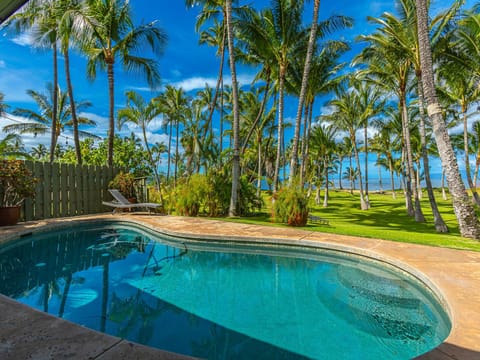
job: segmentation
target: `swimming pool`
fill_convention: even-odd
[[[276,358],[369,359],[373,358],[406,359],[425,352],[439,344],[449,334],[450,322],[435,297],[415,278],[390,266],[358,257],[331,251],[306,249],[296,247],[231,245],[175,241],[127,224],[99,223],[21,238],[0,248],[1,292],[26,304],[88,327],[144,344],[197,357],[231,359]]]

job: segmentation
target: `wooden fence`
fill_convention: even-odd
[[[111,195],[107,192],[108,184],[121,169],[102,166],[93,166],[53,163],[54,164],[39,162],[25,161],[27,168],[32,171],[34,177],[39,180],[36,186],[36,196],[32,199],[26,199],[23,205],[22,217],[23,221],[91,214],[105,212],[111,209],[101,204],[103,200],[111,200]]]

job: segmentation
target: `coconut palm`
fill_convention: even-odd
[[[333,16],[317,25],[320,2],[319,0],[314,0],[312,23],[310,30],[305,59],[304,62],[302,78],[300,86],[299,97],[295,121],[295,126],[292,149],[290,168],[290,184],[296,174],[296,172],[298,161],[298,147],[300,136],[300,131],[303,106],[304,106],[307,94],[309,83],[309,77],[316,46],[317,40],[322,39],[328,35],[330,35],[334,30],[343,29],[346,27],[351,27],[353,22],[352,19],[342,16]],[[339,49],[338,45],[334,45],[336,48]],[[347,46],[343,42],[342,46]],[[317,37],[317,28],[319,29]]]
[[[57,88],[58,84],[58,57],[57,59],[58,47],[57,43],[58,37],[58,25],[56,7],[55,8],[56,0],[31,0],[18,12],[11,17],[7,23],[8,26],[13,26],[18,33],[27,30],[32,30],[33,40],[34,46],[41,48],[47,48],[52,50],[53,66],[53,88]],[[53,112],[51,116],[52,122],[51,131],[50,154],[50,162],[53,162],[55,155],[56,141],[57,137],[55,133],[57,118],[57,92],[53,92],[53,104],[52,108]]]
[[[141,128],[144,144],[148,154],[150,163],[154,173],[157,190],[160,191],[160,179],[157,167],[147,137],[147,131],[148,125],[160,115],[161,110],[157,105],[155,99],[152,99],[148,102],[145,101],[141,95],[134,91],[128,91],[126,94],[127,102],[126,107],[118,111],[118,126],[119,131],[125,123],[133,123]]]
[[[179,133],[180,124],[185,120],[185,110],[189,101],[189,99],[182,88],[176,88],[171,85],[167,85],[164,92],[157,97],[156,100],[161,111],[165,115],[166,119],[165,126],[170,125],[168,148],[167,182],[170,178],[170,171],[171,155],[172,151],[171,147],[172,143],[172,133],[174,126],[176,130],[175,155],[174,180],[174,187],[176,184],[177,171],[179,155],[178,157]]]
[[[321,116],[321,120],[326,121],[331,123],[339,130],[347,132],[351,141],[358,171],[359,176],[360,204],[362,210],[368,210],[368,205],[365,198],[364,190],[360,166],[359,153],[356,132],[364,125],[360,119],[361,115],[361,109],[359,105],[359,95],[354,91],[350,91],[346,85],[344,85],[335,90],[335,98],[329,101],[327,105],[332,107],[333,110],[331,114]]]
[[[86,5],[82,12],[84,28],[81,46],[88,59],[87,66],[87,75],[89,79],[95,80],[98,69],[107,71],[108,79],[109,101],[108,166],[113,166],[113,148],[115,127],[114,108],[114,88],[115,80],[114,73],[116,61],[120,62],[124,71],[141,73],[145,76],[149,85],[153,88],[159,84],[160,76],[158,70],[158,64],[155,59],[139,56],[137,52],[141,54],[143,50],[147,49],[159,56],[162,52],[167,39],[163,30],[159,28],[155,22],[135,26],[132,20],[130,3],[126,0],[86,0]]]
[[[476,215],[473,207],[469,200],[463,183],[460,174],[454,151],[448,134],[436,93],[433,72],[433,65],[428,23],[428,10],[426,0],[416,0],[417,27],[418,31],[420,61],[421,65],[424,95],[427,103],[427,112],[432,121],[433,129],[443,168],[444,168],[453,202],[454,211],[456,215],[461,235],[468,238],[480,239],[480,224]]]
[[[58,99],[56,112],[58,115],[58,121],[53,122],[53,103],[54,93],[52,85],[47,84],[48,94],[44,94],[33,90],[27,90],[27,94],[31,96],[39,108],[39,113],[30,109],[18,108],[13,111],[13,114],[24,117],[33,121],[11,124],[3,127],[3,131],[8,133],[27,134],[45,134],[49,131],[55,122],[54,141],[55,145],[57,145],[58,138],[66,129],[73,129],[72,112],[71,107],[66,93],[62,92],[58,86],[55,97]],[[78,117],[79,124],[92,126],[96,126],[96,122],[85,117]],[[78,110],[83,110],[91,106],[91,102],[83,101],[76,104]],[[100,138],[96,135],[86,131],[79,130],[79,136],[85,137]]]
[[[452,63],[448,63],[441,68],[440,75],[444,81],[443,86],[439,90],[446,98],[458,108],[463,122],[463,147],[465,166],[465,170],[468,184],[474,198],[475,203],[480,207],[480,197],[476,189],[476,185],[473,181],[471,172],[470,163],[468,117],[468,112],[473,104],[478,101],[480,94],[480,90],[477,79],[471,76],[471,72],[466,70],[464,67],[452,66]]]
[[[434,217],[435,227],[438,232],[447,232],[448,229],[438,209],[431,183],[427,147],[428,140],[426,135],[424,110],[421,71],[420,65],[418,37],[416,27],[415,0],[399,0],[398,5],[399,17],[389,13],[385,13],[379,18],[373,18],[369,17],[369,21],[380,27],[380,31],[386,40],[389,47],[394,47],[402,52],[410,61],[413,67],[417,82],[417,91],[419,106],[419,125],[421,152],[424,166],[425,180],[430,204]],[[440,14],[433,18],[430,26],[431,40],[435,47],[442,39],[447,26],[458,11],[460,2],[456,1],[449,10]],[[415,214],[417,219],[419,214]]]
[[[31,159],[31,156],[25,152],[21,138],[16,134],[7,134],[4,138],[0,139],[0,159],[11,158],[22,158]]]

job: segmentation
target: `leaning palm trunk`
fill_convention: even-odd
[[[206,123],[205,128],[212,128],[212,119],[214,111],[215,110],[219,92],[220,86],[223,80],[223,75],[224,59],[226,34],[225,27],[223,31],[223,32],[221,48],[219,72],[214,95],[214,96],[210,105],[209,103],[210,110],[208,119]]]
[[[414,217],[417,222],[424,222],[425,220],[422,212],[418,195],[418,190],[413,180],[414,176],[414,172],[412,151],[410,139],[410,135],[409,122],[407,113],[407,109],[405,100],[403,100],[401,109],[402,113],[402,119],[405,143],[407,166],[406,165],[407,172],[407,195],[410,190],[414,198]]]
[[[256,194],[257,198],[260,198],[261,194],[261,186],[262,166],[262,135],[260,132],[257,138],[258,149],[257,160],[257,190]]]
[[[426,143],[425,121],[424,108],[423,94],[421,74],[417,73],[418,87],[418,97],[419,103],[420,121],[420,125],[419,127],[421,144],[423,165],[424,167],[424,173],[427,192],[434,219],[434,223],[436,231],[440,233],[445,233],[449,231],[447,226],[442,217],[439,211],[436,200],[434,194],[430,174],[428,153]]]
[[[324,198],[323,207],[328,207],[329,188],[328,168],[328,157],[326,156],[324,161],[325,183]]]
[[[234,52],[232,14],[232,0],[226,0],[226,7],[225,5],[226,15],[228,46],[232,83],[233,107],[233,150],[232,173],[232,185],[229,212],[229,216],[236,216],[238,212],[238,202],[240,163],[240,142],[239,135],[240,129],[239,118],[238,87],[236,73]]]
[[[467,119],[467,115],[466,110],[468,109],[463,108],[463,113],[464,135],[464,143],[465,165],[465,170],[468,184],[473,196],[474,201],[477,206],[480,206],[480,197],[476,189],[476,184],[473,182],[471,174],[470,162],[469,155],[468,132]]]
[[[433,130],[443,167],[444,168],[450,192],[452,196],[454,211],[458,222],[461,235],[469,238],[480,239],[480,224],[464,187],[453,148],[444,121],[440,105],[437,98],[434,81],[431,48],[428,29],[428,13],[426,4],[426,0],[416,0],[417,9],[416,7],[418,27],[417,25],[420,50],[420,55],[424,93],[427,104],[427,112],[432,121]]]
[[[352,143],[354,144],[353,148],[354,150],[354,154],[359,174],[358,175],[359,186],[360,198],[361,210],[368,210],[368,205],[364,197],[363,183],[362,180],[361,168],[358,151],[355,138],[352,138]]]
[[[369,210],[370,207],[368,181],[369,183],[368,174],[368,125],[367,127],[368,123],[369,122],[365,121],[364,132],[365,155],[365,199],[366,205]]]
[[[314,47],[316,40],[316,36],[318,25],[318,17],[320,2],[320,0],[314,0],[314,4],[312,24],[308,43],[307,52],[305,60],[300,93],[296,116],[295,126],[291,158],[290,167],[290,174],[289,183],[291,184],[296,174],[298,161],[298,146],[300,134],[300,129],[303,105],[304,105],[308,82],[308,78],[311,66],[312,56],[313,58]]]
[[[55,154],[55,149],[57,141],[57,119],[58,97],[58,69],[57,50],[57,46],[54,41],[52,49],[53,51],[53,68],[54,72],[53,77],[53,82],[52,105],[52,121],[51,138],[50,159],[50,163],[53,163]]]
[[[68,92],[70,102],[71,114],[73,126],[73,132],[74,140],[77,162],[80,166],[82,163],[82,158],[80,145],[78,124],[78,120],[76,111],[76,107],[74,99],[73,90],[70,73],[70,61],[68,45],[67,43],[64,53],[65,63],[65,73]]]
[[[396,199],[395,185],[394,178],[393,161],[390,157],[389,159],[389,169],[391,181],[392,197],[394,199]]]

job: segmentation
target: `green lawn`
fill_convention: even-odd
[[[314,205],[313,200],[310,206],[311,210],[310,214],[318,216],[329,220],[329,225],[313,224],[309,222],[304,229],[314,231],[384,239],[396,241],[471,250],[480,251],[480,242],[460,237],[455,217],[450,200],[443,201],[440,192],[435,193],[440,211],[450,230],[448,234],[440,234],[435,231],[432,215],[427,196],[425,193],[422,200],[422,209],[426,219],[426,223],[418,223],[406,214],[404,197],[401,193],[397,193],[397,200],[393,199],[390,193],[380,194],[370,194],[371,209],[366,211],[360,210],[360,205],[358,194],[352,195],[348,192],[333,190],[330,194],[329,204],[326,209],[321,205]],[[266,207],[263,213],[256,216],[230,219],[223,219],[229,221],[276,226],[287,226],[273,223],[270,217],[269,200],[266,196]]]

